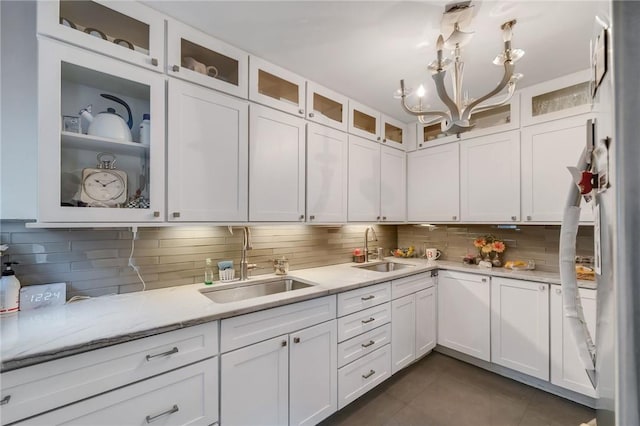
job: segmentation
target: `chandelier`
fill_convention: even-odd
[[[435,83],[437,94],[449,111],[425,110],[421,107],[425,89],[421,86],[417,93],[420,100],[417,106],[407,106],[406,97],[408,93],[405,89],[404,80],[400,81],[400,96],[403,109],[409,113],[417,117],[422,124],[433,124],[441,121],[442,131],[447,134],[457,134],[471,130],[474,125],[469,123],[472,113],[484,111],[507,103],[513,95],[518,81],[523,75],[514,73],[515,67],[514,63],[524,55],[524,50],[511,48],[512,33],[516,20],[507,21],[501,25],[504,46],[504,50],[493,60],[493,64],[504,67],[504,74],[498,85],[488,93],[478,99],[470,99],[463,91],[462,87],[463,81],[464,63],[461,57],[461,48],[471,41],[474,32],[465,32],[460,29],[470,24],[472,17],[472,7],[469,1],[446,5],[441,24],[442,33],[450,33],[446,41],[442,34],[438,37],[436,46],[437,50],[437,58],[429,64],[428,68],[432,73],[432,77]],[[445,87],[445,76],[449,67],[453,67],[452,86],[452,96],[449,96]],[[485,102],[502,92],[506,87],[508,91],[504,98],[489,104]],[[453,60],[444,57],[443,52],[444,48],[452,50]]]

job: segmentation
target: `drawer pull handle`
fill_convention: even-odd
[[[361,300],[364,301],[370,300],[376,297],[373,295],[368,295],[370,296],[362,297],[361,296]]]
[[[367,320],[363,320],[361,321],[364,325],[365,324],[375,321],[375,318],[371,317]]]
[[[294,343],[300,343],[301,341],[300,337],[294,337]]]
[[[281,347],[285,347],[287,346],[287,342],[288,341],[284,340],[282,341],[281,342]]]
[[[369,342],[365,344],[361,344],[362,347],[365,348],[369,347],[375,344],[375,341],[371,340]]]
[[[147,423],[151,423],[156,420],[163,416],[169,415],[179,411],[179,407],[177,405],[173,405],[173,407],[172,408],[168,410],[153,416],[146,416],[146,421]]]
[[[373,375],[375,374],[375,370],[371,369],[369,373],[365,374],[362,375],[362,378],[367,379]]]
[[[149,361],[154,358],[158,357],[162,357],[172,355],[170,354],[178,353],[179,351],[177,347],[174,347],[170,350],[159,354],[153,355],[146,355],[146,360]]]
[[[11,395],[8,395],[1,399],[0,401],[0,405],[4,405],[8,404],[10,399],[11,399]]]

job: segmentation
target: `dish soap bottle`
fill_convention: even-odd
[[[10,266],[18,262],[5,262],[4,264],[6,267],[2,274],[0,281],[0,315],[16,312],[19,310],[19,295],[21,286],[19,280],[15,277],[15,273]]]
[[[205,262],[204,280],[204,284],[207,285],[212,285],[213,283],[213,276],[212,262],[211,258],[207,258]]]

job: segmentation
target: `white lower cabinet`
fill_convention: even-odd
[[[391,349],[390,345],[386,345],[381,348],[343,367],[338,370],[338,408],[341,409],[379,384],[391,376]]]
[[[18,423],[22,425],[137,425],[154,423],[168,425],[209,425],[218,421],[218,367],[217,356],[209,359],[121,388],[64,407]]]
[[[438,344],[486,361],[490,362],[490,321],[491,317],[490,304],[490,290],[489,277],[474,274],[446,271],[440,271],[438,278],[438,303],[437,307],[438,323],[438,331],[437,338]]]
[[[415,340],[416,360],[430,352],[436,346],[436,334],[437,324],[436,320],[437,310],[437,286],[432,287],[415,293],[416,319]]]
[[[551,383],[558,386],[592,397],[598,396],[590,381],[579,357],[575,341],[564,315],[562,293],[560,286],[552,285],[550,293],[551,356]],[[584,289],[579,289],[579,293],[587,326],[594,342],[596,337],[596,290]]]
[[[392,373],[394,374],[411,363],[415,360],[415,341],[416,319],[416,309],[415,296],[412,294],[392,301]]]
[[[332,320],[327,322],[285,335],[280,336],[221,355],[221,423],[225,425],[284,425],[315,424],[336,411],[337,397],[337,336],[336,321]]]
[[[491,362],[545,380],[549,380],[549,293],[548,284],[496,277],[491,277]]]

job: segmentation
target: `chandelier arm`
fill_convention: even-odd
[[[508,92],[503,99],[494,103],[489,104],[485,105],[479,105],[474,108],[471,112],[472,113],[480,112],[484,111],[501,106],[505,104],[510,101],[514,94],[516,86],[515,83],[509,83]]]
[[[446,91],[444,84],[444,79],[446,75],[446,71],[439,71],[431,75],[435,83],[438,95],[442,102],[449,108],[451,116],[450,118],[454,123],[460,119],[460,112],[456,104],[449,96]]]
[[[410,108],[406,103],[405,95],[401,99],[401,104],[404,110],[408,113],[415,116],[437,116],[440,118],[448,118],[448,114],[443,111],[415,111]]]
[[[418,116],[418,120],[421,124],[425,125],[429,125],[437,123],[441,121],[442,119],[441,117],[437,117],[429,120],[425,120],[423,117],[425,116]]]
[[[469,120],[471,113],[478,105],[492,97],[502,91],[509,82],[513,74],[514,69],[514,65],[512,61],[504,61],[504,69],[505,71],[502,79],[495,89],[494,89],[485,95],[474,101],[464,109],[462,120]]]

